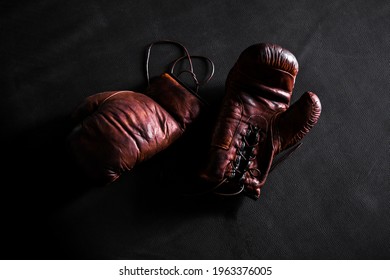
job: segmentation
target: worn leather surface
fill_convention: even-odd
[[[174,76],[165,73],[152,81],[144,94],[132,91],[119,91],[98,93],[87,97],[75,110],[71,116],[75,126],[67,139],[69,143],[69,150],[76,165],[97,185],[107,185],[120,177],[122,173],[132,170],[134,166],[149,159],[175,142],[184,132],[188,125],[195,121],[204,103],[188,89],[177,81]]]
[[[226,93],[213,132],[207,166],[200,176],[216,185],[215,193],[222,195],[235,195],[246,193],[256,198],[260,197],[260,190],[265,184],[275,156],[287,148],[297,144],[310,130],[317,123],[321,113],[321,104],[319,98],[313,93],[305,93],[292,110],[288,110],[296,77],[299,68],[298,62],[293,54],[279,45],[267,43],[259,43],[251,46],[244,50],[229,73],[226,82]]]
[[[0,87],[1,96],[0,109],[2,172],[1,197],[1,259],[101,258],[110,259],[389,259],[390,214],[389,173],[389,50],[390,5],[388,0],[368,1],[324,1],[319,4],[312,1],[160,1],[54,1],[38,0],[34,1],[2,1],[0,11],[0,58],[1,64]],[[313,91],[320,96],[323,110],[318,123],[303,140],[303,145],[269,175],[260,199],[256,201],[243,197],[228,199],[183,197],[168,184],[160,182],[162,166],[169,170],[176,164],[171,175],[178,175],[198,166],[193,158],[200,157],[211,139],[206,139],[224,93],[224,85],[229,71],[244,48],[260,41],[278,44],[293,52],[300,64],[291,103],[295,103],[306,90]],[[195,55],[206,55],[216,63],[215,75],[200,93],[210,104],[202,122],[188,128],[188,135],[177,140],[175,144],[114,182],[110,188],[96,188],[87,184],[70,163],[64,148],[66,136],[71,132],[70,115],[74,107],[88,96],[98,92],[128,90],[144,92],[147,86],[144,76],[145,46],[158,39],[172,39],[182,43]],[[170,46],[153,49],[151,60],[151,73],[156,76],[163,72],[166,65],[181,54]],[[176,187],[184,191],[188,185],[183,183]],[[194,69],[205,69],[201,63]],[[164,157],[168,153],[176,156]]]

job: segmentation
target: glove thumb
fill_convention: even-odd
[[[279,142],[280,144],[278,153],[282,151],[297,144],[312,128],[317,122],[320,116],[321,112],[321,105],[320,101],[318,97],[315,93],[311,92],[305,92],[297,102],[292,105],[284,112],[280,114],[277,120],[277,128],[279,132]]]

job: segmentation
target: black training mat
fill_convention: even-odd
[[[390,1],[384,1],[262,1],[100,1],[53,1],[3,1],[0,5],[0,64],[2,176],[1,211],[1,259],[388,259],[390,255],[389,117],[390,67]],[[318,123],[304,139],[302,146],[270,174],[258,201],[242,196],[223,200],[212,196],[189,196],[185,192],[193,187],[191,174],[204,154],[224,90],[226,76],[241,52],[251,44],[269,42],[281,45],[296,56],[300,67],[293,94],[292,103],[309,90],[317,93],[322,103],[322,114]],[[148,44],[159,40],[175,40],[186,46],[191,54],[209,57],[215,64],[215,76],[198,92],[209,104],[209,108],[198,124],[188,134],[165,151],[126,174],[105,189],[88,185],[67,158],[65,142],[71,127],[69,116],[77,104],[87,96],[109,90],[136,90],[142,92],[147,86],[145,75],[145,51]],[[162,73],[173,59],[182,53],[173,45],[158,45],[151,51],[151,75]],[[197,60],[195,65],[201,74],[206,75],[207,65]]]

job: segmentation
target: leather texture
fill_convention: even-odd
[[[72,117],[77,124],[69,136],[69,143],[70,151],[77,163],[87,176],[97,183],[105,185],[114,181],[124,172],[129,171],[136,165],[147,160],[157,153],[165,149],[181,136],[186,129],[197,117],[204,103],[193,92],[178,81],[173,75],[165,73],[152,80],[144,94],[132,91],[114,91],[98,93],[87,98],[77,107]]]
[[[242,52],[234,66],[230,71],[226,81],[225,94],[213,133],[207,166],[200,176],[207,181],[216,184],[215,193],[223,195],[234,195],[244,191],[257,199],[260,195],[260,190],[265,184],[275,156],[298,143],[310,130],[317,122],[321,113],[321,104],[317,95],[312,92],[305,92],[298,101],[289,107],[296,76],[298,72],[298,61],[292,53],[278,45],[267,43],[263,43],[250,46]]]

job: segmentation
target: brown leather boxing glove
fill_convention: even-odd
[[[72,116],[77,124],[69,136],[69,142],[70,152],[78,166],[82,169],[84,173],[96,183],[105,185],[117,179],[122,173],[130,170],[136,165],[150,158],[157,153],[165,149],[181,136],[187,128],[197,117],[205,104],[195,90],[191,89],[179,80],[173,73],[173,68],[177,61],[184,58],[180,57],[172,66],[170,73],[165,73],[149,82],[149,73],[147,68],[147,77],[149,85],[144,93],[125,90],[99,93],[88,97],[77,107]],[[153,44],[162,42],[179,44],[184,50],[190,66],[190,70],[181,71],[190,73],[197,83],[196,75],[194,74],[190,56],[187,50],[179,43],[168,41],[158,41],[150,45],[148,49],[147,64],[149,60],[150,49]],[[212,72],[207,81],[212,77]],[[210,60],[206,58],[213,65]]]
[[[244,192],[255,198],[260,197],[260,189],[265,183],[275,156],[284,150],[297,144],[318,121],[321,111],[321,104],[319,98],[312,92],[305,92],[300,99],[290,107],[289,106],[296,76],[298,72],[298,62],[292,53],[278,45],[265,43],[252,45],[242,52],[234,66],[229,73],[226,82],[225,94],[213,133],[207,166],[200,174],[203,179],[216,185],[214,192],[221,195],[235,195]]]

